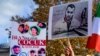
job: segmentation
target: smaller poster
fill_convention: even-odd
[[[10,56],[46,56],[46,24],[41,22],[30,22],[20,23],[20,24],[16,22],[12,22],[13,26],[12,24],[12,31],[10,32],[12,32],[11,36],[10,47]]]
[[[92,21],[90,17],[92,17],[91,13],[89,16],[88,12],[89,14],[92,10],[93,9],[89,10],[89,8],[88,3],[89,5],[88,1],[77,1],[79,2],[75,2],[63,4],[59,5],[53,6],[50,8],[49,17],[49,22],[48,31],[48,35],[49,39],[55,39],[67,37],[76,37],[83,36],[87,36],[92,33],[90,33],[91,31],[91,23]]]

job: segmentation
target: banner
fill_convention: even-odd
[[[37,23],[39,22],[30,22],[20,23],[20,24],[16,22],[12,22],[12,31],[10,32],[12,32],[11,36],[10,47],[10,56],[46,56],[46,24],[41,22]]]
[[[48,31],[48,35],[49,39],[61,38],[68,37],[72,37],[85,36],[89,36],[87,35],[91,34],[90,31],[91,33],[91,28],[90,28],[92,20],[91,22],[90,18],[88,17],[93,15],[89,15],[88,12],[89,12],[88,9],[88,1],[79,1],[81,2],[76,2],[63,4],[55,6],[53,6],[50,8],[49,17],[49,22]]]

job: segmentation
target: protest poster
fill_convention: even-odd
[[[11,39],[10,44],[10,56],[15,56],[13,55],[18,56],[46,56],[46,24],[41,22],[30,22],[20,23],[20,24],[16,22],[12,22],[12,26],[11,33],[12,31],[11,36],[11,37],[10,41]]]
[[[91,11],[90,8],[87,6],[89,5],[88,1],[79,1],[77,2],[73,2],[59,5],[53,6],[50,8],[49,15],[49,20],[48,25],[49,23],[48,28],[48,35],[49,39],[56,39],[61,38],[72,37],[87,36],[91,34],[91,30],[92,26],[91,28],[92,20],[91,21],[92,14],[89,15],[88,13],[91,13],[92,9]]]

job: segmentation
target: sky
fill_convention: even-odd
[[[32,15],[30,14],[39,6],[37,5],[32,1],[34,0],[0,0],[0,32],[3,32],[1,33],[0,34],[0,44],[8,42],[8,31],[5,31],[5,29],[10,27],[11,25],[10,24],[10,20],[12,16],[19,15],[19,16],[27,18],[27,17]]]

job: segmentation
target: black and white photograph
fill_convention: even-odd
[[[49,33],[48,34],[49,38],[57,38],[68,37],[83,36],[87,36],[88,34],[89,21],[87,20],[89,20],[88,17],[88,1],[83,1],[79,2],[76,2],[63,4],[54,6],[51,7],[49,13],[49,27],[48,25],[49,29]]]

